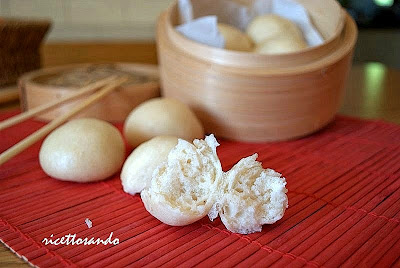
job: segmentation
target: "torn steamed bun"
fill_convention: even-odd
[[[183,226],[194,222],[202,218],[207,215],[216,200],[217,192],[222,179],[223,173],[219,159],[216,153],[216,147],[219,145],[214,136],[210,135],[203,140],[194,139],[193,144],[179,138],[178,144],[169,152],[168,160],[154,171],[149,188],[144,189],[141,193],[141,197],[147,211],[161,221],[167,224],[175,226]]]
[[[229,231],[237,233],[246,234],[262,231],[262,224],[270,224],[274,223],[283,217],[285,211],[288,206],[287,190],[285,187],[286,183],[285,179],[278,173],[271,169],[263,169],[261,163],[255,160],[259,156],[256,154],[242,159],[229,171],[225,175],[224,181],[221,187],[218,199],[208,214],[210,219],[214,220],[219,214],[223,223]]]

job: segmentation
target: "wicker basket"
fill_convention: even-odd
[[[41,42],[49,29],[51,24],[49,21],[25,21],[14,19],[0,19],[0,86],[11,84],[15,84],[19,76],[24,73],[30,71],[40,68],[40,54],[39,50]]]

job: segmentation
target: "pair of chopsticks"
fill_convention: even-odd
[[[84,109],[97,102],[109,94],[129,79],[126,77],[122,77],[112,76],[93,83],[82,88],[76,92],[62,99],[51,102],[40,106],[26,112],[20,114],[4,121],[0,122],[0,131],[3,129],[28,119],[36,115],[47,111],[67,102],[98,90],[73,108],[67,113],[53,120],[45,126],[30,135],[4,152],[0,154],[0,166],[38,141],[71,118]]]

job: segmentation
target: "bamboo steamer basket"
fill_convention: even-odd
[[[351,17],[340,8],[337,14],[337,25],[329,26],[326,18],[335,18],[334,14],[326,15],[319,1],[298,0],[307,8],[314,24],[327,40],[324,44],[295,53],[280,55],[262,55],[254,53],[230,51],[211,47],[192,41],[179,34],[174,28],[179,22],[176,2],[160,16],[157,28],[157,41],[160,69],[162,92],[166,97],[173,97],[190,105],[203,123],[207,132],[211,132],[221,137],[237,140],[255,142],[289,140],[310,134],[320,129],[332,121],[340,106],[344,91],[345,84],[351,65],[354,47],[357,37],[357,28]],[[324,5],[330,5],[331,1],[324,1]],[[322,20],[315,21],[325,16]]]
[[[103,99],[84,110],[73,118],[91,117],[113,122],[119,122],[124,121],[131,111],[138,105],[146,100],[160,96],[159,82],[158,81],[159,76],[158,67],[153,65],[121,63],[114,63],[114,68],[127,72],[132,72],[140,74],[152,79],[144,83],[136,84],[124,84]],[[71,70],[92,66],[91,64],[77,64],[43,69],[25,74],[19,80],[19,86],[22,110],[26,111],[46,103],[63,98],[67,96],[78,89],[73,87],[63,87],[46,84],[46,80]],[[36,119],[48,121],[52,120],[67,112],[86,97],[68,102],[48,112],[39,115]]]
[[[210,63],[219,64],[232,67],[261,68],[274,68],[291,67],[312,62],[330,53],[339,45],[340,37],[344,27],[346,13],[337,2],[336,0],[324,0],[323,7],[320,0],[296,0],[306,8],[314,25],[323,37],[325,41],[322,45],[315,47],[305,49],[300,52],[277,55],[263,55],[255,53],[250,53],[234,51],[210,47],[191,40],[182,35],[175,30],[175,26],[179,25],[179,13],[176,3],[160,16],[159,25],[164,24],[166,35],[172,44],[187,54],[200,60],[206,61]],[[203,0],[191,0],[195,9],[197,4]],[[205,13],[195,14],[200,16],[209,15]],[[251,2],[251,0],[246,0],[246,2]]]

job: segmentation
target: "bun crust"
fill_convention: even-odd
[[[301,31],[296,24],[284,18],[277,15],[271,14],[259,16],[254,18],[249,25],[247,29],[247,33],[251,38],[257,45],[263,43],[267,40],[276,36],[292,36],[303,40],[303,35]]]
[[[157,136],[174,136],[191,142],[195,139],[204,137],[204,130],[202,125],[196,116],[187,105],[177,100],[168,98],[156,98],[145,102],[136,107],[129,115],[126,120],[124,126],[124,135],[130,145],[134,147]]]
[[[178,138],[170,136],[158,136],[138,146],[128,157],[123,166],[121,174],[121,180],[124,191],[133,195],[140,192],[145,188],[150,186],[152,175],[158,166],[167,161],[169,152],[175,147],[178,142]]]
[[[304,40],[296,37],[290,36],[276,36],[274,37],[269,39],[265,42],[261,44],[260,44],[256,47],[255,52],[262,54],[279,54],[290,53],[299,51],[308,47]]]
[[[178,144],[169,153],[167,162],[158,167],[153,174],[150,187],[141,191],[141,197],[146,209],[155,217],[164,223],[175,226],[180,226],[192,223],[206,216],[216,199],[218,186],[222,179],[223,174],[221,165],[216,153],[216,147],[219,145],[212,134],[204,140],[194,140],[193,144],[179,138]]]
[[[225,49],[240,51],[252,51],[253,47],[253,43],[249,36],[238,29],[230,25],[222,23],[218,23],[218,29],[219,31],[223,36],[225,40]]]
[[[183,226],[188,225],[199,220],[204,217],[208,213],[200,213],[193,211],[188,210],[184,211],[181,210],[177,207],[171,206],[169,202],[165,200],[165,196],[153,197],[155,196],[144,189],[141,193],[141,198],[147,211],[156,218],[162,222],[169,225],[174,226]]]

